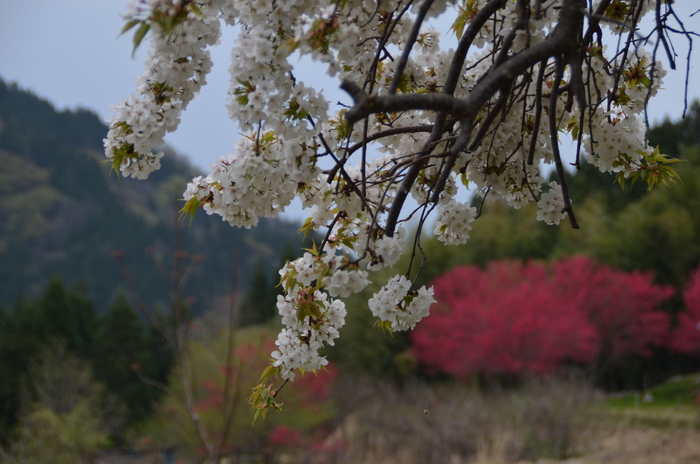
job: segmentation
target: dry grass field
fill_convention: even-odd
[[[668,428],[645,425],[637,425],[627,424],[607,425],[588,430],[583,433],[585,437],[581,442],[578,455],[569,459],[557,460],[519,461],[520,463],[533,462],[544,464],[564,463],[569,464],[700,464],[700,430],[696,427],[674,427]],[[494,456],[492,460],[481,460],[480,464],[505,462]]]
[[[560,381],[534,384],[517,390],[486,394],[454,387],[445,389],[410,387],[398,393],[374,387],[371,401],[368,395],[348,407],[353,409],[330,437],[330,441],[341,445],[342,450],[332,458],[315,456],[310,459],[315,462],[394,464],[535,464],[700,464],[700,406],[692,403],[700,383],[695,376],[690,376],[656,387],[645,403],[638,394],[606,399],[580,382]]]

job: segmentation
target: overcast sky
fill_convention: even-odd
[[[0,78],[19,85],[50,101],[60,109],[83,107],[94,111],[104,120],[111,115],[109,106],[122,100],[134,91],[134,82],[142,70],[147,46],[143,46],[131,59],[131,35],[118,36],[124,21],[121,16],[126,9],[126,0],[0,0]],[[235,34],[229,30],[224,33],[221,45],[213,49],[214,69],[201,93],[189,106],[176,133],[165,138],[176,150],[190,157],[195,165],[207,171],[209,164],[230,151],[238,136],[238,129],[228,117],[225,105],[228,82],[229,53]],[[650,121],[659,121],[665,116],[677,119],[682,113],[686,44],[679,39],[675,43],[681,69],[666,76],[664,92],[650,103]],[[319,69],[305,63],[296,70],[294,75],[307,82],[313,78],[333,103],[344,96],[337,88],[338,83],[330,79],[318,79]],[[698,9],[698,0],[676,0],[675,7],[680,16],[686,18],[686,29],[700,31],[700,14],[690,15]],[[700,74],[696,65],[691,68],[690,99],[700,97]],[[450,37],[445,35],[445,45]],[[694,62],[699,57],[695,51]]]

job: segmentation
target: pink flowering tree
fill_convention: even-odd
[[[516,262],[492,262],[485,270],[472,266],[457,267],[434,281],[435,293],[438,303],[430,316],[412,332],[413,350],[418,361],[429,371],[443,372],[465,381],[475,375],[517,377],[525,375],[547,375],[568,361],[587,363],[595,359],[599,344],[598,333],[580,308],[581,298],[560,298],[551,279],[547,265],[534,263],[523,264]]]
[[[243,133],[230,154],[220,157],[208,175],[194,178],[184,193],[186,214],[201,209],[239,227],[253,227],[260,217],[277,217],[297,197],[309,213],[303,229],[326,231],[319,246],[280,270],[285,293],[277,302],[284,323],[272,361],[252,399],[262,413],[275,404],[276,388],[265,387],[274,375],[290,382],[298,371],[314,371],[327,364],[319,349],[337,339],[347,309],[341,299],[364,288],[377,270],[394,264],[406,246],[415,258],[402,274],[390,278],[370,301],[370,308],[387,330],[412,329],[434,301],[433,290],[413,285],[421,264],[420,237],[429,220],[432,232],[447,245],[465,244],[479,209],[465,202],[465,190],[518,207],[530,202],[538,204],[537,219],[556,225],[566,218],[578,228],[568,192],[558,139],[567,132],[576,142],[576,152],[603,171],[617,173],[619,181],[643,179],[649,186],[675,178],[667,157],[646,144],[644,113],[647,100],[656,93],[664,73],[656,53],[664,54],[675,67],[670,36],[690,37],[671,2],[650,0],[403,0],[392,2],[373,0],[131,0],[124,30],[133,30],[135,46],[150,36],[149,56],[135,93],[117,106],[104,146],[115,171],[141,179],[159,167],[164,133],[176,130],[180,115],[201,88],[212,65],[207,48],[218,43],[222,26],[237,26],[239,34],[233,46],[228,108]],[[316,88],[294,77],[299,55],[314,59],[349,96],[335,106]],[[539,166],[552,164],[559,180],[546,183]],[[410,237],[403,225],[412,218],[418,225]],[[645,16],[653,18],[644,31],[641,22]]]
[[[679,352],[700,355],[700,267],[691,275],[683,295],[683,299],[686,310],[678,315],[678,323],[672,333],[669,344],[673,349]]]
[[[548,265],[539,263],[493,262],[484,270],[474,266],[458,267],[435,280],[434,287],[438,305],[412,334],[414,352],[419,362],[429,370],[443,372],[464,380],[476,374],[507,376],[546,375],[568,362],[593,365],[598,371],[626,355],[650,355],[652,346],[664,344],[669,332],[669,315],[659,309],[674,293],[672,288],[654,284],[652,274],[637,272],[627,273],[595,263],[584,256],[560,260]]]
[[[598,332],[600,339],[597,360],[599,370],[627,355],[649,356],[654,345],[659,346],[665,344],[670,328],[670,315],[660,310],[661,306],[675,294],[674,288],[654,284],[654,274],[637,271],[627,273],[602,264],[598,264],[583,256],[562,259],[552,264],[554,290],[563,298],[578,300],[579,309]]]

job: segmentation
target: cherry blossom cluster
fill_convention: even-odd
[[[390,331],[403,331],[412,329],[422,319],[429,314],[430,305],[435,303],[432,288],[421,287],[418,291],[412,291],[412,282],[402,275],[397,275],[390,279],[369,301],[369,307],[373,315],[389,324]]]
[[[604,89],[608,89],[607,105],[599,105],[593,114],[589,115],[589,126],[583,128],[583,150],[588,156],[588,160],[603,172],[620,172],[629,167],[630,162],[639,164],[644,154],[650,154],[654,149],[647,145],[645,136],[646,128],[643,118],[644,107],[648,97],[654,96],[661,86],[663,77],[666,73],[661,63],[653,59],[652,55],[640,48],[635,51],[635,55],[626,63],[626,67],[622,73],[626,80],[616,87],[610,72],[611,67],[620,66],[615,62],[607,62],[603,59],[605,49],[601,50],[599,55],[589,62],[593,65],[590,70],[593,79],[600,88],[601,96]]]
[[[472,223],[476,217],[477,211],[475,207],[471,207],[467,204],[454,200],[446,204],[441,205],[438,209],[439,218],[435,222],[434,228],[433,232],[439,240],[447,245],[457,245],[466,243],[469,237],[469,232],[472,228]]]
[[[297,197],[309,214],[302,230],[323,233],[323,242],[279,271],[284,291],[276,303],[284,326],[271,359],[274,372],[291,381],[297,371],[317,370],[326,364],[321,348],[335,343],[347,312],[341,299],[366,289],[373,271],[394,267],[405,252],[416,253],[423,225],[433,220],[432,233],[446,245],[466,244],[478,209],[465,201],[465,189],[482,201],[488,198],[519,208],[529,203],[537,204],[537,220],[556,225],[571,213],[563,178],[546,186],[540,164],[560,165],[557,137],[569,133],[589,162],[601,170],[632,176],[650,159],[663,159],[646,143],[643,111],[647,100],[659,90],[664,73],[661,65],[621,23],[632,18],[637,22],[653,2],[642,0],[614,0],[604,12],[602,26],[628,44],[623,52],[597,39],[577,48],[580,70],[571,63],[558,66],[570,53],[538,61],[492,92],[478,107],[470,122],[448,113],[438,127],[435,108],[422,107],[374,112],[371,102],[394,95],[447,95],[466,102],[501,64],[552,38],[566,6],[581,0],[552,0],[521,8],[529,2],[495,0],[387,2],[370,0],[140,0],[131,2],[127,18],[141,39],[148,31],[152,43],[143,76],[137,81],[137,92],[117,106],[105,143],[105,154],[124,175],[143,178],[159,167],[164,134],[177,128],[180,115],[204,83],[212,65],[206,48],[218,42],[222,24],[239,28],[231,53],[228,111],[243,132],[230,153],[213,162],[211,173],[194,178],[184,193],[186,214],[201,209],[239,227],[255,227],[260,217],[277,217]],[[415,268],[392,278],[369,300],[369,308],[387,330],[408,330],[424,317],[434,301],[432,289],[413,287]],[[333,107],[319,88],[309,86],[293,74],[301,55],[317,61],[335,79],[353,82],[368,95],[368,111],[361,122],[349,122],[356,96]],[[458,60],[457,46],[466,36],[471,44],[449,90],[447,82]],[[423,18],[433,18],[448,12],[454,19],[450,32]],[[415,218],[419,225],[411,242],[405,225]],[[472,30],[482,11],[489,11],[488,19]],[[472,131],[458,150],[452,151],[466,130]],[[585,106],[575,92],[578,87],[587,91]],[[584,16],[591,23],[601,18],[597,13]]]
[[[214,2],[195,8],[192,3],[185,0],[141,0],[130,4],[127,20],[142,24],[142,31],[151,31],[151,41],[144,73],[137,81],[137,92],[112,108],[116,114],[110,123],[110,128],[104,143],[106,156],[111,160],[113,169],[118,169],[123,175],[143,179],[152,171],[159,169],[162,152],[152,153],[153,149],[164,145],[163,137],[177,128],[181,113],[206,81],[206,75],[211,71],[212,63],[206,47],[218,43],[221,31],[218,17],[219,11]],[[179,18],[179,24],[170,29],[164,19],[171,19],[175,17]]]
[[[549,183],[549,191],[542,194],[537,204],[538,208],[537,219],[550,225],[559,224],[565,216],[564,209],[564,200],[562,190],[560,186],[555,182],[553,181]]]
[[[276,342],[278,349],[272,353],[273,367],[279,367],[281,378],[293,380],[295,375],[293,370],[314,371],[319,369],[327,364],[327,359],[319,354],[319,350],[326,344],[333,345],[335,340],[338,336],[338,329],[344,325],[346,312],[344,303],[338,299],[328,300],[327,294],[309,289],[309,291],[301,291],[294,300],[289,301],[285,296],[279,296],[277,306],[284,323],[288,327],[281,331]],[[300,320],[297,313],[305,308],[309,313]]]
[[[256,225],[259,217],[276,217],[296,196],[296,183],[290,175],[287,160],[281,153],[282,143],[270,132],[257,139],[253,134],[241,138],[236,145],[234,153],[220,159],[213,166],[212,172],[205,177],[199,176],[189,183],[184,194],[184,199],[201,207],[209,214],[217,214],[234,226],[249,228]]]
[[[283,378],[293,380],[294,376],[293,370],[313,371],[327,364],[327,360],[318,353],[324,345],[333,345],[338,335],[338,330],[344,325],[346,313],[344,302],[330,297],[345,297],[362,290],[368,283],[367,272],[352,268],[347,262],[347,258],[329,254],[320,255],[307,252],[301,257],[286,264],[280,271],[281,281],[286,294],[278,296],[277,305],[284,327],[277,340],[278,350],[271,354],[274,360],[273,367],[280,367],[280,374]]]
[[[400,228],[393,237],[384,236],[374,241],[373,245],[374,249],[369,250],[372,257],[368,264],[368,270],[377,271],[386,267],[390,267],[396,264],[400,258],[404,250],[405,246],[404,238],[406,233],[405,228]]]

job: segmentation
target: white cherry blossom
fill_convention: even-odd
[[[276,303],[284,326],[271,358],[279,376],[292,381],[297,370],[317,370],[327,363],[319,351],[338,337],[347,312],[341,299],[363,290],[380,269],[395,266],[405,251],[415,255],[424,225],[448,246],[466,243],[478,209],[463,201],[467,190],[478,197],[499,200],[515,208],[536,202],[538,220],[557,225],[568,215],[574,226],[573,207],[563,193],[563,175],[544,190],[540,164],[562,166],[556,150],[559,135],[567,132],[580,141],[581,155],[602,171],[618,173],[623,180],[653,166],[654,149],[647,144],[643,114],[646,103],[661,86],[665,71],[643,39],[622,31],[639,29],[639,18],[655,5],[655,1],[631,0],[616,5],[623,10],[604,11],[602,24],[615,40],[598,40],[598,1],[562,0],[535,3],[521,15],[516,1],[479,0],[457,3],[447,0],[385,3],[373,0],[131,0],[125,18],[141,38],[146,31],[151,43],[143,74],[138,80],[135,93],[116,106],[104,144],[106,157],[121,174],[141,179],[160,167],[164,136],[177,129],[181,115],[205,83],[212,64],[208,48],[218,44],[222,26],[237,26],[239,32],[231,51],[228,111],[243,132],[228,154],[220,153],[209,173],[192,179],[184,193],[186,214],[201,209],[237,227],[254,227],[261,217],[277,217],[298,197],[309,216],[302,229],[325,235],[321,244],[279,270],[284,293]],[[408,330],[429,313],[433,289],[413,287],[415,267],[392,279],[368,301],[370,309],[390,330]],[[294,74],[301,55],[317,61],[352,97],[337,104],[327,101],[322,90],[302,81]],[[579,42],[586,36],[575,28],[558,27],[575,17],[581,29],[595,32],[589,42],[561,51],[558,36],[575,33]],[[533,55],[525,52],[547,44],[560,51],[538,59],[509,74],[500,71]],[[427,5],[427,18],[453,15],[452,31],[438,30],[437,23],[420,23],[419,14]],[[379,112],[380,103],[426,97],[421,104],[399,104]],[[411,238],[404,225],[415,219],[421,225]],[[457,50],[471,39],[462,60]],[[439,107],[424,102],[443,96]],[[624,8],[633,6],[636,15],[625,15]],[[365,111],[351,122],[350,113]],[[482,11],[490,12],[476,25]],[[462,109],[449,110],[450,101]],[[348,82],[360,90],[351,93]],[[671,4],[658,5],[666,12]]]

